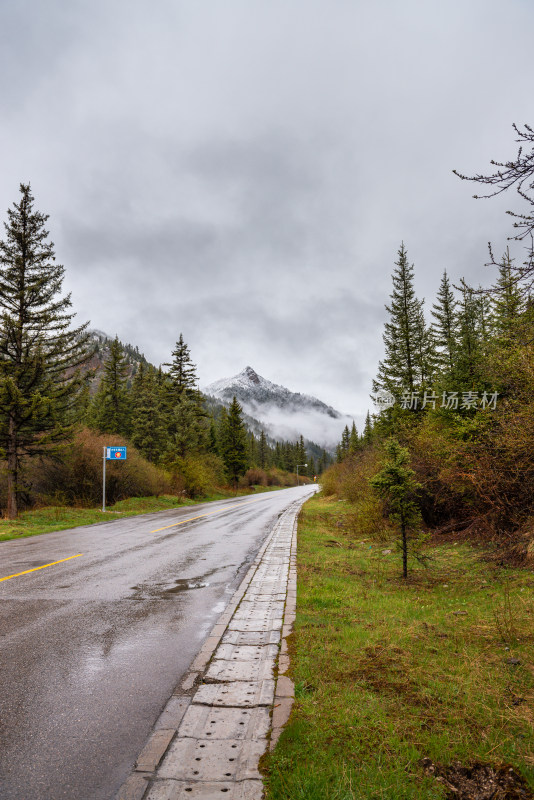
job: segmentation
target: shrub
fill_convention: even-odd
[[[342,463],[334,464],[325,471],[321,477],[321,485],[323,493],[327,496],[336,496],[351,503],[351,507],[347,520],[351,530],[355,535],[382,540],[388,538],[391,533],[391,527],[385,517],[383,501],[370,489],[369,481],[378,469],[379,459],[377,453],[374,449],[369,448],[346,459]]]
[[[117,446],[128,445],[128,457],[126,461],[118,463],[108,461],[106,465],[106,498],[109,505],[128,497],[158,495],[171,491],[169,477],[160,469],[143,458],[134,447],[121,437],[98,434],[85,428],[78,431],[72,443],[65,447],[62,459],[41,458],[30,462],[26,465],[25,473],[32,502],[51,504],[68,504],[97,505],[102,499],[102,464],[103,448],[111,443]]]
[[[265,471],[259,468],[250,468],[240,480],[240,485],[245,487],[256,486],[254,485],[264,486],[268,486],[268,477]]]
[[[191,498],[207,496],[217,487],[225,483],[224,464],[220,458],[213,454],[197,454],[177,458],[169,465],[174,480],[183,484],[185,493]]]

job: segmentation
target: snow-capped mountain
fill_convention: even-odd
[[[246,413],[261,421],[264,425],[267,433],[277,439],[292,439],[301,434],[308,439],[313,440],[330,450],[339,440],[345,424],[352,424],[352,420],[313,396],[293,392],[260,376],[252,367],[248,366],[236,376],[218,380],[205,387],[203,393],[213,396],[226,403],[230,402],[235,395]]]

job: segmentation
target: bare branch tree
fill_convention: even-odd
[[[534,129],[525,123],[523,130],[514,123],[513,127],[518,137],[516,141],[520,145],[515,160],[503,162],[493,160],[489,163],[498,169],[490,175],[465,176],[456,170],[452,170],[460,179],[472,181],[491,187],[490,191],[483,195],[474,195],[474,199],[487,199],[501,194],[514,187],[519,195],[532,209],[526,213],[509,210],[505,212],[514,218],[513,226],[516,231],[515,235],[508,237],[509,240],[528,241],[525,262],[513,266],[519,282],[523,283],[526,293],[534,287]],[[486,266],[500,266],[494,256],[491,243],[488,244],[491,261]]]

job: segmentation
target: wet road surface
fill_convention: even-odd
[[[311,487],[303,487],[172,510],[0,544],[0,578],[25,573],[0,582],[0,797],[4,800],[110,800],[124,781],[161,710],[219,616],[279,514]],[[35,568],[69,558],[40,570]]]

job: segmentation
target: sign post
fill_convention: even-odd
[[[109,447],[103,446],[103,479],[102,512],[106,512],[106,460],[114,461],[121,460],[126,460],[127,456],[127,448],[122,446],[118,447]]]

